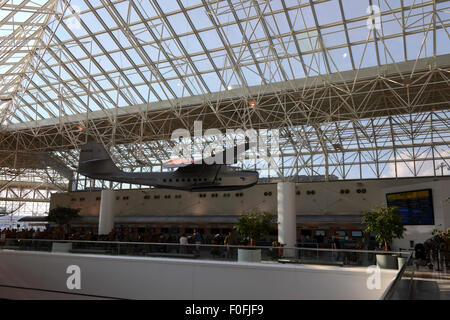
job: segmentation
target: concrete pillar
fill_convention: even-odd
[[[296,224],[295,201],[295,184],[291,182],[277,182],[278,222],[278,242],[283,245],[289,247],[294,247],[296,244]]]
[[[99,214],[99,221],[98,234],[101,235],[109,234],[109,233],[114,227],[114,211],[115,195],[115,191],[111,190],[102,190],[101,194],[101,198]]]

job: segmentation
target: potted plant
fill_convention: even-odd
[[[273,228],[273,222],[274,214],[267,212],[261,212],[257,209],[254,209],[248,212],[244,212],[238,219],[235,229],[240,233],[241,237],[246,238],[250,240],[249,246],[254,246],[256,241],[263,236],[268,234]],[[250,249],[238,249],[238,261],[245,262],[261,262],[261,249]]]
[[[365,232],[369,233],[373,231],[376,235],[375,238],[381,247],[384,247],[384,251],[388,251],[388,247],[394,238],[403,238],[403,234],[406,229],[403,226],[402,221],[402,217],[398,211],[398,207],[378,207],[368,212],[367,211],[362,221],[367,225]],[[397,257],[387,254],[376,254],[377,264],[380,268],[391,269],[398,269],[398,261]]]
[[[433,229],[431,233],[432,236],[433,237],[427,240],[432,251],[433,257],[437,262],[437,271],[440,271],[440,255],[441,251],[445,256],[448,246],[448,241],[450,238],[450,229],[449,227],[446,231],[444,230]]]
[[[47,221],[56,223],[57,225],[61,226],[65,226],[66,230],[68,227],[68,223],[72,220],[79,219],[80,217],[78,213],[81,210],[67,207],[63,207],[57,206],[49,211],[48,218],[47,216]]]

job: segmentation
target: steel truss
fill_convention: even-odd
[[[450,1],[325,0],[311,1],[187,1],[101,0],[97,7],[86,1],[44,1],[39,8],[30,1],[15,5],[5,2],[11,13],[0,20],[1,28],[13,28],[8,36],[0,37],[1,47],[2,86],[0,108],[0,154],[5,155],[4,165],[17,170],[23,167],[41,169],[48,166],[32,159],[43,152],[76,171],[79,147],[89,139],[96,139],[111,147],[112,158],[125,170],[146,171],[163,170],[161,164],[170,157],[173,143],[170,139],[172,131],[181,127],[192,130],[194,121],[202,120],[204,129],[276,129],[280,131],[281,156],[275,169],[256,156],[239,165],[260,170],[263,177],[295,179],[299,177],[331,179],[356,179],[449,174],[439,168],[449,165],[450,43]],[[105,184],[76,177],[78,188],[97,187]],[[32,15],[18,24],[12,19],[27,11]]]

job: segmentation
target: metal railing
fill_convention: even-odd
[[[413,286],[414,276],[414,266],[413,253],[408,251],[409,255],[405,264],[401,267],[394,280],[390,284],[385,291],[379,300],[407,300],[411,298]]]
[[[0,242],[0,248],[12,250],[58,252],[64,252],[76,254],[92,254],[151,257],[160,257],[190,259],[232,261],[238,261],[238,253],[239,249],[254,250],[261,250],[261,262],[328,265],[343,266],[368,266],[376,264],[375,254],[387,254],[407,257],[410,252],[393,252],[366,250],[289,247],[227,245],[219,244],[188,244],[184,245],[177,243],[133,242],[105,241],[71,240],[29,239],[6,239]]]

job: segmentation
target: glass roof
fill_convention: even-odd
[[[0,124],[5,125],[149,103],[189,97],[255,86],[260,86],[321,75],[326,80],[331,75],[347,71],[357,71],[364,68],[411,61],[450,53],[450,1],[402,0],[326,0],[315,1],[295,0],[252,1],[160,0],[100,0],[44,1],[11,0],[3,1],[0,13],[0,35],[2,44],[0,58]]]

